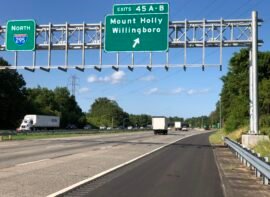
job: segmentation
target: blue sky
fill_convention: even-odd
[[[67,73],[57,70],[53,70],[48,73],[43,71],[37,70],[33,73],[22,70],[19,71],[25,79],[28,87],[37,87],[38,85],[52,89],[58,86],[70,86],[72,74],[77,76],[76,99],[83,111],[88,111],[95,99],[99,97],[107,97],[116,100],[121,107],[129,113],[138,114],[144,113],[154,115],[178,116],[187,118],[194,116],[207,115],[214,109],[222,87],[220,77],[226,74],[229,60],[233,53],[239,51],[241,48],[224,48],[223,59],[223,69],[221,72],[218,67],[208,68],[203,72],[201,68],[188,68],[186,72],[179,68],[174,68],[167,71],[163,68],[155,68],[150,72],[145,68],[135,68],[132,73],[126,67],[117,72],[111,69],[103,69],[101,73],[91,69],[85,70],[85,72],[69,69]],[[44,1],[34,0],[1,0],[2,7],[0,21],[0,25],[5,25],[8,20],[31,19],[35,19],[38,24],[47,24],[50,22],[54,24],[75,23],[97,23],[104,20],[106,15],[112,13],[113,4],[158,2],[156,1],[142,1],[120,0],[116,1],[108,0],[104,1],[84,0],[71,1],[63,0],[48,0]],[[260,18],[265,19],[263,25],[260,29],[259,38],[264,40],[264,43],[260,50],[265,51],[269,50],[270,42],[270,0],[264,0],[184,0],[166,1],[164,0],[160,2],[169,2],[170,6],[170,21],[176,20],[215,19],[225,18],[223,19],[251,18],[251,10],[257,10]],[[201,49],[192,49],[188,51],[188,63],[201,63]],[[206,63],[219,63],[219,57],[218,49],[206,49]],[[170,50],[170,62],[175,63],[183,63],[183,49],[176,50]],[[98,57],[96,52],[87,51],[86,60],[87,63],[97,63]],[[165,53],[153,53],[153,63],[161,64],[165,61]],[[135,54],[135,63],[147,64],[148,60],[147,55],[139,54]],[[53,63],[58,64],[64,64],[64,54],[60,52],[54,54]],[[69,64],[76,64],[80,63],[77,52],[70,52]],[[19,64],[25,65],[31,64],[30,55],[25,53],[21,56],[29,58],[19,58]],[[2,56],[12,64],[14,55],[10,52],[1,52],[0,56]],[[120,62],[125,63],[130,62],[130,54],[126,53],[120,53]],[[111,64],[115,62],[111,54],[104,54],[104,63]],[[46,65],[46,58],[41,57],[38,63]]]

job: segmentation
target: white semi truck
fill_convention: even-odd
[[[25,115],[19,128],[18,127],[18,131],[32,131],[40,129],[52,129],[59,128],[60,124],[60,117],[56,116],[35,115]]]
[[[175,125],[175,130],[182,130],[182,123],[180,121],[176,121],[174,127]]]
[[[152,126],[154,133],[154,134],[158,134],[161,133],[165,135],[168,133],[168,122],[166,117],[162,116],[156,116],[152,117]]]

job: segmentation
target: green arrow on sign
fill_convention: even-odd
[[[140,39],[138,38],[134,40],[133,48],[134,48],[138,45],[136,44],[140,44]]]

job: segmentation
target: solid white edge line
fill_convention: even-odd
[[[126,162],[109,169],[91,177],[79,182],[72,185],[61,190],[51,194],[46,197],[55,197],[68,191],[86,183],[92,181],[109,173],[127,165],[151,154],[159,150],[177,142],[178,141],[182,140],[189,137],[194,136],[192,135],[203,134],[201,133],[196,133],[184,137],[180,139],[178,139],[165,145],[155,149],[149,152],[135,158]]]

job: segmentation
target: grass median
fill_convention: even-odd
[[[62,130],[64,131],[51,131],[47,132],[47,131],[42,132],[38,132],[18,133],[13,133],[10,135],[4,134],[6,135],[2,135],[2,141],[15,140],[23,140],[42,139],[58,138],[73,137],[85,136],[101,134],[107,135],[105,134],[124,133],[132,133],[142,131],[142,130],[96,130],[76,130],[72,131],[66,130]],[[0,135],[1,137],[1,133]]]

